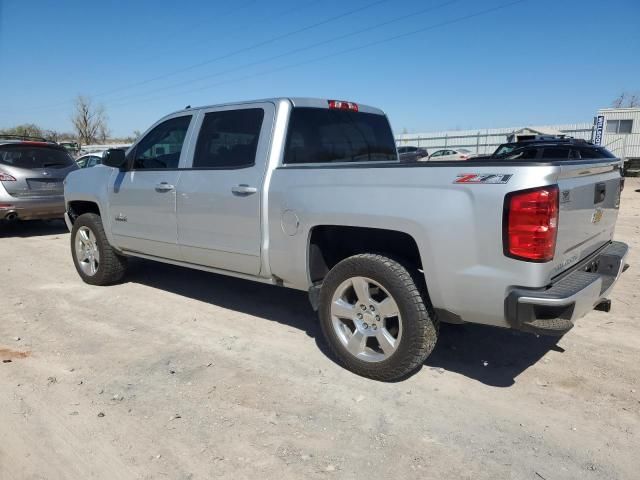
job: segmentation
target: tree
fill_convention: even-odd
[[[108,138],[109,130],[107,124],[107,118],[105,110],[102,105],[94,105],[91,99],[85,96],[80,95],[76,98],[74,112],[71,119],[77,134],[78,140],[81,144],[88,144],[96,142],[97,139],[104,134],[104,139]]]
[[[623,92],[617,97],[616,97],[612,103],[612,108],[627,108],[640,107],[640,97],[635,94],[631,94],[628,92]]]
[[[7,135],[29,136],[38,137],[43,137],[45,133],[43,129],[34,124],[29,123],[16,126],[11,128],[5,129],[0,131],[0,133]]]
[[[98,138],[101,143],[106,143],[110,136],[110,131],[106,124],[103,124],[99,127],[98,132]]]

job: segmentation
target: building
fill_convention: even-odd
[[[640,165],[640,108],[612,108],[602,109],[598,111],[598,115],[594,121],[594,143],[602,145],[621,158],[627,159],[632,163],[636,165]]]
[[[520,138],[525,138],[535,135],[560,135],[592,141],[607,148],[617,156],[626,160],[627,169],[640,170],[640,108],[606,108],[600,110],[591,122],[559,125],[521,126],[503,128],[404,134],[396,135],[397,146],[415,146],[425,148],[430,152],[445,148],[464,148],[478,154],[491,154],[500,144]]]

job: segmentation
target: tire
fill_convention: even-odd
[[[76,270],[84,282],[93,285],[105,286],[119,282],[123,277],[126,271],[127,261],[126,257],[120,255],[112,248],[107,239],[100,216],[93,213],[87,213],[79,216],[74,223],[71,234],[71,252]]]
[[[322,331],[332,353],[339,364],[356,374],[379,381],[395,381],[406,377],[421,366],[434,349],[438,336],[439,326],[427,297],[423,281],[394,259],[377,254],[360,254],[341,261],[326,275],[320,292],[319,313]],[[389,297],[393,302],[385,302]]]

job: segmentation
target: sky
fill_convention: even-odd
[[[106,109],[112,134],[123,137],[142,130],[166,114],[184,107],[281,96],[305,96],[347,100],[373,105],[386,111],[396,133],[589,122],[599,108],[607,107],[621,91],[640,93],[640,0],[262,0],[210,1],[120,0],[114,1],[58,0],[0,0],[0,129],[30,122],[55,131],[70,131],[74,97],[82,93]]]

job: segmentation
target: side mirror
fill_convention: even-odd
[[[102,161],[103,165],[116,168],[121,169],[125,166],[126,162],[126,155],[124,150],[120,149],[110,149],[105,152]]]

